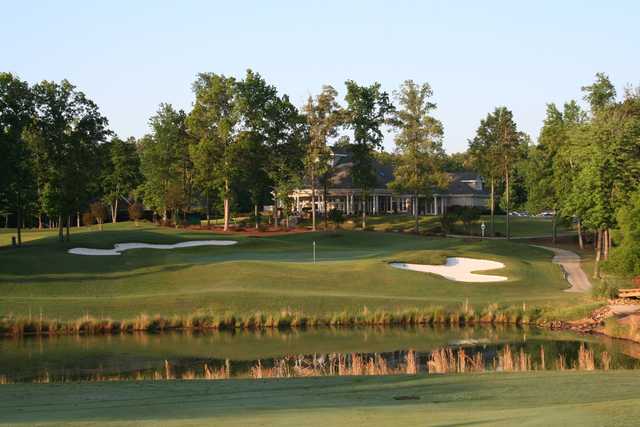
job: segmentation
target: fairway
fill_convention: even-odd
[[[257,426],[271,425],[286,426],[413,426],[488,425],[495,426],[520,425],[526,426],[575,425],[590,426],[635,425],[640,414],[640,399],[637,392],[640,373],[632,371],[596,372],[565,372],[474,374],[443,376],[344,377],[274,380],[175,381],[110,383],[20,384],[0,386],[0,424],[7,425],[177,426],[192,425]]]
[[[468,241],[392,233],[346,231],[338,232],[293,234],[261,237],[232,236],[239,243],[232,246],[194,247],[162,251],[150,249],[128,250],[119,256],[95,257],[68,254],[67,250],[74,247],[109,249],[119,242],[170,244],[193,240],[230,239],[229,235],[157,227],[150,225],[135,227],[130,222],[105,226],[105,231],[85,230],[72,233],[71,243],[60,243],[50,233],[43,233],[40,239],[34,239],[35,232],[25,233],[28,243],[17,249],[6,247],[0,250],[0,314],[72,319],[87,315],[97,317],[130,318],[141,313],[168,315],[205,311],[243,313],[279,311],[283,309],[298,310],[310,315],[321,315],[344,311],[412,309],[429,306],[458,307],[466,301],[479,308],[494,303],[562,306],[582,301],[586,297],[563,292],[568,286],[558,266],[551,263],[551,252],[523,244],[503,241]],[[431,258],[442,259],[447,256],[460,256],[497,261],[505,264],[505,268],[496,271],[510,279],[499,283],[468,283],[454,282],[435,275],[394,269],[388,263],[416,252]],[[317,263],[313,264],[312,245],[316,241]]]

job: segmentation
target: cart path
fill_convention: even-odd
[[[567,279],[571,286],[566,292],[587,292],[591,290],[592,285],[587,276],[581,267],[581,259],[579,255],[573,252],[563,249],[537,245],[530,245],[532,246],[548,250],[554,253],[554,257],[552,258],[552,262],[561,265],[565,273]]]

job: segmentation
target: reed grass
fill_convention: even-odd
[[[115,334],[139,332],[160,332],[172,330],[217,330],[322,327],[383,326],[411,326],[440,324],[445,325],[500,324],[542,324],[546,321],[543,310],[518,306],[500,306],[494,303],[477,311],[465,301],[459,308],[447,309],[439,306],[392,311],[371,311],[366,307],[357,312],[342,311],[321,316],[310,316],[301,311],[288,308],[275,312],[234,313],[198,312],[190,315],[174,316],[149,315],[143,312],[132,319],[116,320],[109,318],[97,318],[87,315],[73,321],[62,321],[41,316],[37,318],[8,316],[0,317],[0,336],[50,335],[86,335]]]
[[[509,345],[505,345],[492,360],[486,360],[482,352],[477,351],[472,354],[467,349],[446,347],[433,350],[422,364],[417,352],[409,350],[399,357],[389,361],[379,354],[352,353],[348,354],[337,353],[305,355],[289,355],[273,359],[266,364],[259,359],[246,370],[233,373],[230,359],[225,359],[223,366],[213,367],[206,363],[200,368],[179,369],[166,359],[160,369],[148,370],[140,370],[125,374],[105,374],[99,371],[88,378],[88,382],[127,381],[222,380],[237,377],[254,379],[341,376],[360,376],[464,374],[469,373],[496,372],[524,372],[548,370],[544,362],[544,348],[539,349],[540,363],[535,365],[532,361],[533,357],[522,348],[515,353]],[[581,344],[576,361],[569,370],[565,355],[559,354],[551,370],[563,371],[567,370],[580,371],[611,370],[612,357],[604,350],[600,355],[600,365],[595,364],[595,352]],[[62,376],[54,377],[46,370],[31,382],[38,383],[61,383],[78,380]],[[8,376],[0,376],[0,385],[14,382]]]

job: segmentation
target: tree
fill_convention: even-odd
[[[0,73],[0,204],[4,205],[8,212],[13,211],[16,215],[17,244],[22,245],[21,231],[24,218],[25,207],[36,199],[35,182],[35,177],[33,173],[32,153],[24,138],[25,131],[31,123],[34,110],[32,95],[28,84],[10,73]],[[8,226],[8,214],[6,218]]]
[[[390,115],[394,110],[387,93],[382,91],[380,83],[375,83],[369,86],[360,86],[352,80],[346,81],[347,93],[345,97],[347,104],[345,114],[345,125],[353,131],[353,141],[352,150],[353,162],[352,175],[354,184],[361,188],[362,210],[362,228],[366,230],[366,207],[365,202],[369,191],[376,183],[377,179],[373,166],[373,152],[382,147],[383,137],[382,126],[389,123]]]
[[[428,82],[420,85],[408,79],[395,94],[400,107],[395,113],[395,125],[401,130],[395,138],[396,150],[396,165],[394,173],[394,181],[390,183],[390,187],[397,191],[413,193],[415,225],[415,232],[419,233],[419,196],[431,197],[433,187],[445,187],[448,177],[442,170],[442,162],[445,155],[442,147],[443,127],[441,122],[430,115],[431,111],[435,110],[436,104],[430,101],[433,92]]]
[[[615,101],[616,95],[616,91],[608,76],[604,73],[596,73],[596,80],[592,85],[584,86],[581,88],[584,93],[584,99],[590,104],[592,113],[595,113],[607,107],[612,106]]]
[[[128,209],[129,218],[134,221],[134,222],[137,228],[138,225],[138,221],[143,217],[144,209],[143,205],[141,203],[137,202],[132,202],[134,203],[129,204]]]
[[[309,129],[309,142],[305,158],[305,164],[311,187],[312,223],[312,230],[316,231],[316,179],[327,172],[325,165],[329,164],[330,160],[330,151],[327,145],[328,139],[336,136],[338,127],[340,122],[341,110],[337,100],[337,92],[332,86],[324,85],[320,94],[319,93],[315,98],[309,97],[304,109],[306,119]],[[324,211],[326,217],[326,205]]]
[[[495,180],[502,174],[505,186],[505,203],[507,208],[506,223],[506,238],[510,238],[509,210],[510,202],[510,178],[514,165],[524,156],[528,141],[527,135],[518,131],[511,112],[505,107],[499,107],[482,120],[475,137],[469,144],[469,150],[472,155],[479,170],[485,177],[490,179],[491,185],[491,198],[490,202],[491,216],[491,234],[494,235]]]
[[[553,242],[556,243],[557,217],[571,217],[578,213],[567,203],[567,197],[571,192],[577,166],[575,154],[571,148],[571,142],[570,137],[573,131],[586,120],[585,114],[574,100],[564,104],[563,111],[559,110],[555,104],[548,104],[545,120],[539,137],[538,144],[530,148],[527,160],[523,166],[527,193],[527,209],[532,212],[539,212],[551,208],[555,213],[552,224],[552,230]],[[583,245],[581,229],[581,221],[578,216],[578,236],[580,247]]]
[[[93,219],[95,219],[99,226],[99,230],[102,231],[104,222],[107,216],[107,210],[104,204],[100,201],[96,201],[90,204],[90,212]]]
[[[188,149],[188,145],[185,121],[187,117],[182,110],[177,111],[169,104],[161,104],[156,115],[150,119],[151,133],[142,138],[139,144],[141,166],[141,170],[145,180],[142,186],[142,193],[146,204],[161,213],[164,221],[168,220],[169,211],[173,211],[174,222],[178,222],[179,210],[184,207],[187,172],[184,168],[184,153]]]
[[[608,260],[612,241],[611,229],[616,227],[617,213],[628,205],[632,193],[639,188],[640,176],[640,96],[637,91],[628,90],[623,101],[617,102],[611,98],[616,93],[600,73],[596,78],[596,84],[585,87],[585,99],[592,102],[590,121],[575,129],[571,137],[572,156],[579,165],[568,198],[568,205],[583,221],[586,227],[596,232],[596,263],[593,277],[599,277],[600,260]],[[593,94],[605,94],[598,96]]]
[[[228,231],[233,181],[238,178],[237,155],[237,127],[239,119],[236,92],[236,82],[234,78],[212,73],[200,73],[192,86],[196,97],[193,109],[187,120],[189,132],[193,135],[195,142],[191,149],[191,156],[195,169],[195,181],[199,189],[205,193],[207,209],[207,222],[211,217],[209,209],[211,196],[216,190],[223,200],[224,222],[224,230]]]
[[[108,167],[104,167],[102,181],[103,185],[104,197],[110,207],[112,222],[117,223],[117,214],[119,201],[124,200],[128,205],[131,193],[141,182],[140,161],[137,150],[136,142],[134,138],[130,138],[124,141],[116,137],[111,140],[106,146],[107,163]]]
[[[617,220],[620,230],[620,245],[612,250],[610,265],[616,272],[628,275],[640,276],[640,192],[636,192],[631,197],[629,204],[620,209],[617,216]]]
[[[343,224],[345,219],[343,214],[342,211],[334,208],[335,209],[331,209],[328,215],[329,219],[334,223],[336,229],[340,229],[341,225]]]
[[[96,104],[66,80],[59,83],[44,81],[35,85],[32,90],[35,106],[34,120],[25,134],[33,154],[35,165],[34,170],[38,171],[38,183],[43,209],[51,217],[57,217],[59,240],[63,240],[63,227],[66,221],[66,239],[69,240],[69,224],[72,213],[77,212],[89,197],[88,192],[97,164],[97,146],[109,135],[107,119],[101,115]]]
[[[251,187],[252,201],[256,215],[256,227],[258,226],[257,217],[258,206],[262,201],[264,191],[271,187],[274,206],[274,223],[278,227],[278,195],[285,194],[283,186],[289,188],[291,182],[297,181],[303,170],[302,157],[304,153],[301,149],[303,140],[303,119],[286,95],[279,97],[275,87],[268,84],[258,73],[248,70],[244,79],[237,84],[238,104],[241,121],[240,138],[249,149],[242,156],[252,160],[249,168],[243,168],[243,174],[252,179],[247,180]],[[286,195],[285,210],[290,202]]]

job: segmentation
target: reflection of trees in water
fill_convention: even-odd
[[[54,372],[44,369],[31,376],[0,375],[0,382],[60,382],[84,380],[93,381],[192,379],[263,378],[364,375],[434,374],[497,371],[522,371],[574,369],[579,370],[630,368],[638,367],[639,362],[621,353],[611,353],[612,345],[596,344],[574,341],[524,340],[520,342],[505,344],[472,344],[444,347],[428,351],[403,350],[377,353],[333,353],[290,355],[256,360],[231,360],[227,359],[183,358],[167,360],[132,369],[114,367],[109,370],[99,366],[94,369],[82,369]]]

